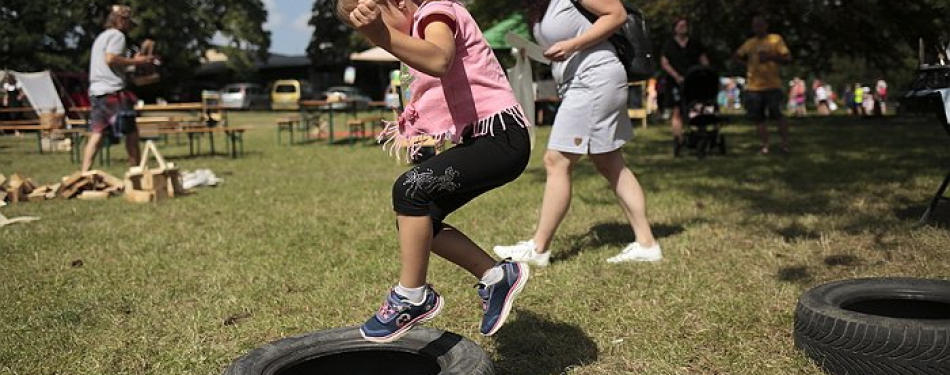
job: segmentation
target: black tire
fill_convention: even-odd
[[[494,375],[494,368],[486,352],[472,341],[456,334],[426,327],[415,327],[398,340],[390,343],[371,343],[362,338],[357,327],[343,327],[291,337],[275,341],[253,350],[236,360],[225,370],[224,375],[277,375],[328,374],[381,374]]]
[[[827,372],[834,375],[890,375],[913,374],[917,375],[950,374],[950,281],[904,278],[873,278],[837,281],[815,287],[802,295],[795,310],[794,344]]]

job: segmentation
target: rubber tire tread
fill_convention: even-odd
[[[358,326],[352,326],[319,331],[281,339],[264,345],[249,352],[236,360],[224,371],[224,375],[273,375],[309,359],[336,354],[365,350],[378,351],[383,350],[417,354],[434,358],[441,369],[438,375],[494,375],[494,367],[487,353],[474,342],[459,335],[428,327],[415,327],[398,340],[390,343],[373,343],[361,338]]]
[[[848,303],[868,298],[885,299],[907,299],[924,300],[950,304],[950,282],[941,280],[902,278],[870,278],[844,280],[821,285],[804,293],[797,304],[794,315],[794,331],[793,336],[795,345],[827,372],[833,375],[921,375],[950,374],[950,319],[910,319],[860,313],[841,308]]]

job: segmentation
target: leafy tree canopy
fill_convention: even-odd
[[[336,18],[335,11],[335,0],[315,0],[312,9],[312,14],[309,24],[315,28],[307,50],[307,54],[316,66],[328,66],[341,65],[348,61],[349,54],[368,48],[370,44],[356,32]]]
[[[783,1],[739,0],[627,0],[645,12],[653,36],[654,50],[658,51],[664,41],[672,35],[672,20],[684,16],[690,20],[693,34],[708,46],[713,63],[722,71],[736,73],[742,70],[730,61],[732,53],[750,34],[751,18],[758,13],[768,18],[771,31],[782,34],[795,58],[790,69],[803,77],[830,74],[848,76],[839,71],[845,69],[871,71],[909,76],[917,60],[918,39],[924,38],[926,44],[931,46],[941,39],[945,41],[950,37],[950,0],[916,0],[900,1],[878,0],[805,0]],[[469,1],[469,9],[484,29],[505,18],[515,9],[524,8],[523,3],[484,1]]]
[[[140,25],[129,32],[129,43],[138,44],[147,37],[156,41],[156,51],[169,75],[179,80],[187,79],[198,64],[202,53],[211,46],[216,36],[227,40],[231,51],[245,51],[265,58],[270,44],[270,34],[261,28],[268,16],[261,0],[120,0],[45,0],[41,1],[13,0],[0,3],[0,68],[28,71],[47,69],[62,71],[87,71],[90,48],[96,36],[104,30],[103,23],[113,3],[130,5]],[[251,56],[243,56],[235,60],[245,61]]]

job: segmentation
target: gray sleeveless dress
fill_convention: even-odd
[[[562,100],[556,115],[547,149],[576,154],[597,154],[610,152],[619,148],[634,135],[627,112],[628,84],[624,68],[616,56],[613,46],[605,40],[599,44],[578,52],[563,61],[552,63],[552,73]],[[570,0],[551,0],[542,21],[534,27],[534,36],[545,49],[557,42],[576,37],[590,28],[591,24],[576,8]]]

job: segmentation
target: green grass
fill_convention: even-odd
[[[469,337],[491,353],[499,374],[821,374],[792,344],[792,312],[798,297],[808,288],[833,279],[878,276],[948,277],[950,203],[939,206],[931,226],[916,223],[947,170],[950,137],[929,117],[864,120],[836,117],[792,120],[793,154],[757,156],[752,126],[739,120],[725,127],[730,153],[700,161],[693,157],[673,158],[667,125],[653,124],[623,150],[646,191],[650,218],[667,256],[661,263],[609,265],[604,260],[634,238],[606,184],[587,160],[576,169],[573,206],[555,239],[553,265],[535,271],[510,320],[494,339],[478,335],[480,311],[472,277],[444,260],[433,258],[429,279],[448,301],[443,314],[429,325]],[[231,114],[231,123],[257,128],[246,134],[244,158],[188,157],[187,146],[159,146],[182,169],[209,168],[225,180],[216,188],[201,187],[192,195],[155,204],[136,205],[117,198],[99,202],[56,200],[7,206],[1,212],[8,217],[35,215],[42,221],[0,227],[0,374],[217,374],[240,355],[271,340],[315,330],[360,324],[373,312],[398,274],[398,253],[389,195],[392,180],[405,169],[372,144],[277,146],[272,113]],[[485,247],[528,238],[536,221],[545,176],[538,146],[526,173],[515,182],[481,197],[448,219]],[[38,155],[32,138],[0,137],[0,174],[20,173],[44,185],[78,169],[65,154]],[[115,147],[108,173],[123,176],[125,152]],[[537,144],[544,146],[549,128],[541,127]]]

